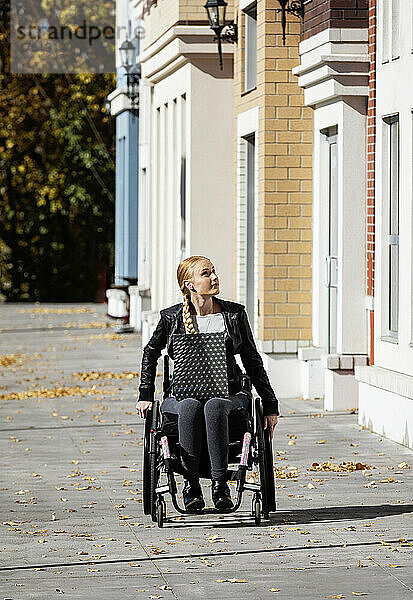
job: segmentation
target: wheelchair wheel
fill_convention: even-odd
[[[157,522],[156,490],[155,492],[159,480],[160,456],[158,452],[158,444],[156,435],[152,432],[151,436],[150,467],[150,481],[149,496],[150,510],[152,521]],[[152,426],[152,430],[156,431],[159,424],[159,403],[155,400],[153,407]]]
[[[162,500],[157,500],[156,505],[156,519],[158,527],[161,528],[163,527],[166,510],[165,502]]]
[[[143,458],[143,502],[144,514],[148,515],[151,514],[152,519],[156,521],[156,510],[155,501],[156,503],[155,491],[158,481],[159,475],[157,467],[158,460],[155,436],[153,432],[158,427],[159,413],[159,403],[155,400],[152,410],[147,412],[145,423],[144,439]]]
[[[152,411],[148,411],[145,421],[143,452],[143,504],[144,514],[147,515],[151,513],[151,497],[150,493],[151,485],[151,478],[150,474],[151,470],[151,456],[150,452],[152,421]]]
[[[255,404],[256,428],[256,436],[258,452],[262,503],[262,510],[264,518],[269,519],[269,511],[275,511],[276,507],[275,498],[275,488],[273,466],[272,448],[270,435],[268,429],[263,430],[263,421],[264,419],[260,399],[256,397]]]
[[[273,459],[272,443],[269,431],[267,428],[264,432],[264,440],[266,461],[267,477],[267,500],[268,508],[269,512],[276,512],[276,498],[275,481]]]
[[[252,510],[254,518],[255,525],[257,525],[257,526],[261,524],[261,504],[259,499],[254,498],[252,506],[253,506]]]

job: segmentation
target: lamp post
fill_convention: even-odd
[[[126,39],[119,48],[120,52],[122,65],[126,72],[127,82],[127,95],[131,102],[133,109],[138,109],[139,101],[139,85],[141,77],[141,68],[140,64],[134,64],[134,58],[136,49],[132,42]]]
[[[138,270],[138,213],[139,209],[138,178],[139,116],[139,88],[141,76],[141,65],[136,63],[137,48],[133,42],[127,39],[119,46],[120,62],[118,74],[116,91],[112,92],[110,100],[112,104],[113,113],[116,117],[116,186],[115,219],[115,282],[107,292],[108,302],[108,314],[118,320],[117,333],[128,333],[135,330],[131,325],[134,320],[129,303],[128,291],[130,286],[137,284]]]
[[[223,70],[222,51],[222,39],[223,39],[232,43],[237,43],[237,25],[233,22],[226,25],[226,14],[227,2],[224,0],[208,0],[204,6],[207,14],[210,27],[216,35],[216,39],[218,46],[219,61],[220,69]],[[223,33],[224,27],[227,31]]]

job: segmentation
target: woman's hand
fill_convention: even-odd
[[[268,426],[269,427],[270,433],[270,437],[272,440],[274,429],[278,421],[278,416],[275,414],[271,414],[269,415],[264,416],[264,428],[265,430]]]
[[[136,409],[138,413],[138,414],[141,418],[145,418],[147,410],[153,409],[152,408],[152,402],[148,401],[138,401],[136,405]]]

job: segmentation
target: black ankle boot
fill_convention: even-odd
[[[233,503],[231,498],[229,486],[225,480],[212,480],[212,499],[214,503],[215,508],[225,510],[233,508]]]
[[[192,482],[186,481],[183,490],[183,498],[185,507],[188,512],[197,511],[205,507],[205,503],[203,497],[202,490],[199,482]]]

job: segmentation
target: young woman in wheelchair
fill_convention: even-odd
[[[143,350],[138,401],[136,407],[139,416],[145,417],[147,410],[151,408],[155,390],[156,363],[166,345],[170,357],[172,348],[172,336],[180,332],[185,334],[224,332],[228,380],[228,398],[212,397],[203,401],[190,397],[178,400],[172,395],[164,399],[160,411],[178,415],[178,430],[182,466],[185,477],[183,496],[186,511],[198,511],[205,506],[199,479],[199,461],[202,441],[203,419],[205,419],[207,441],[212,473],[212,497],[215,507],[221,511],[233,507],[227,479],[229,433],[228,428],[228,416],[232,410],[250,407],[250,392],[242,390],[242,372],[234,357],[239,353],[246,373],[262,400],[264,419],[264,428],[269,428],[271,438],[278,419],[278,401],[272,388],[255,344],[245,309],[241,304],[223,300],[217,297],[220,290],[218,276],[210,259],[200,256],[193,256],[183,260],[178,267],[177,274],[178,283],[183,296],[183,302],[160,311],[160,319],[150,340]]]

